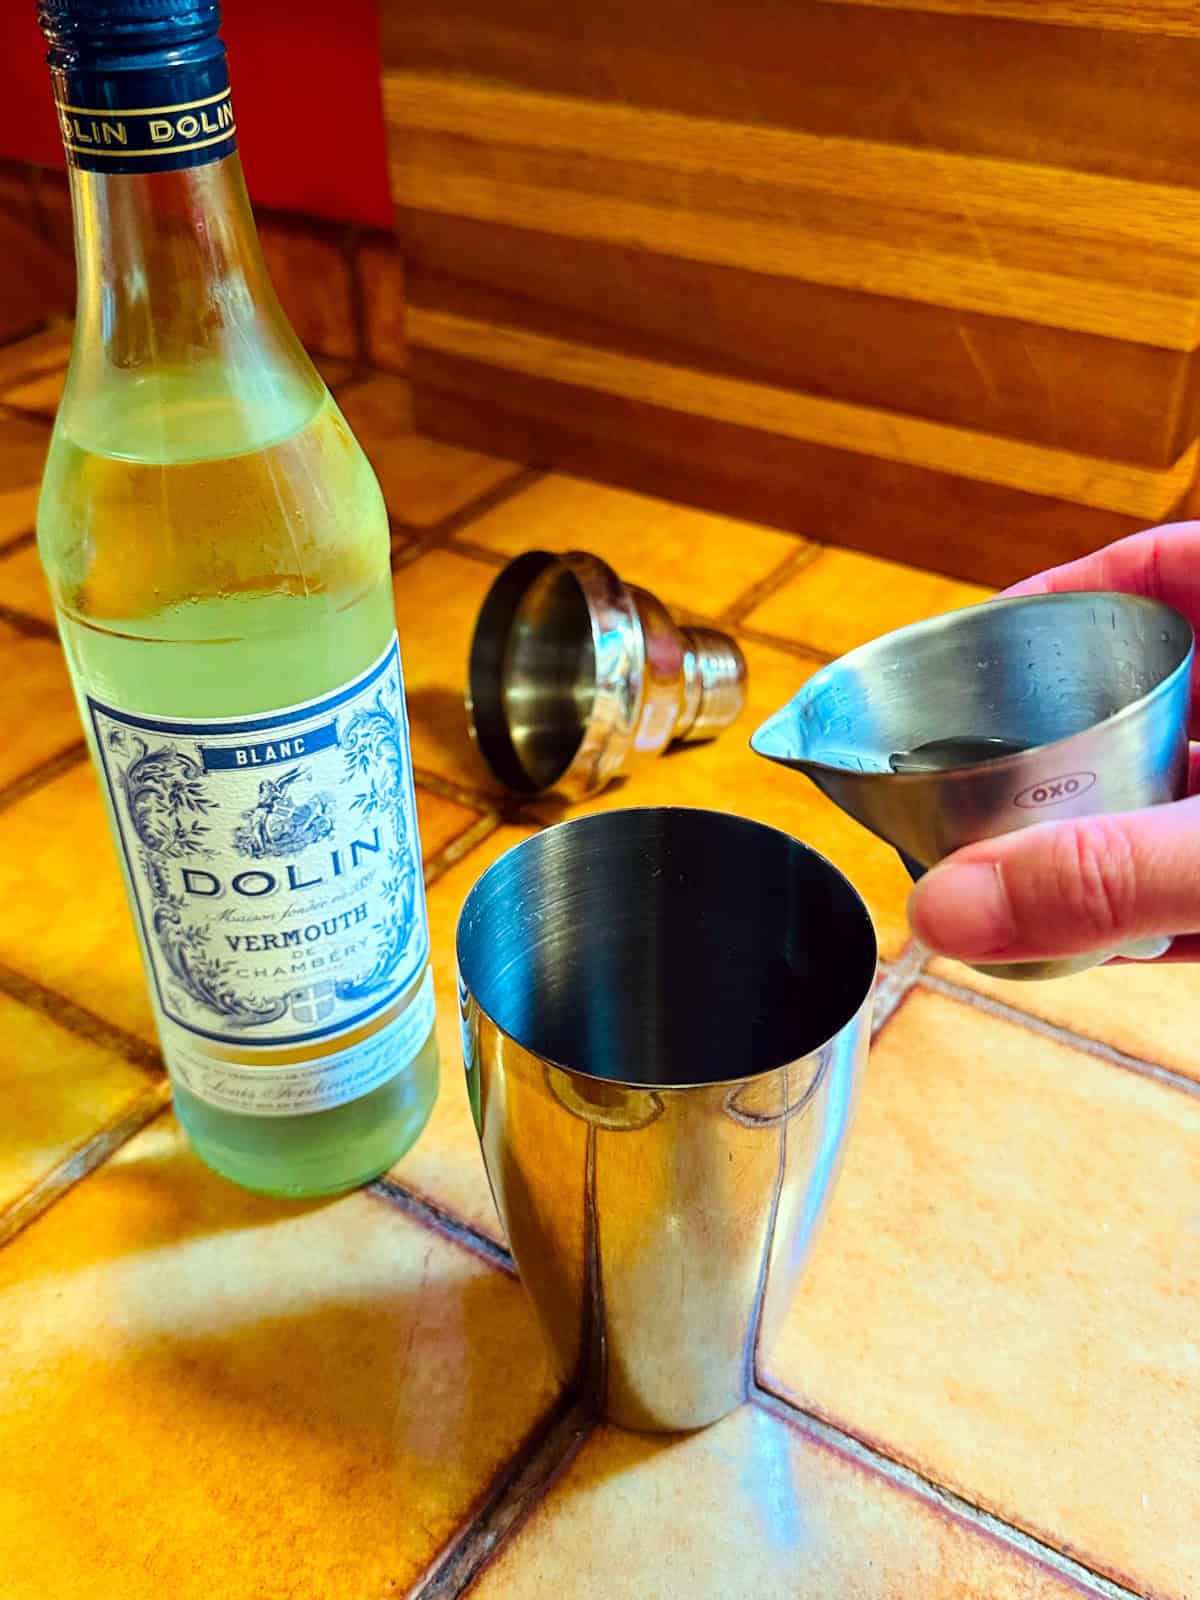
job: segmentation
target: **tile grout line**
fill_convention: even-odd
[[[367,1192],[388,1203],[413,1220],[511,1277],[518,1275],[515,1263],[509,1251],[478,1228],[456,1216],[445,1207],[414,1192],[386,1174],[365,1186]]]
[[[415,541],[425,550],[441,547],[458,533],[497,507],[519,496],[547,476],[546,469],[519,464],[512,474],[429,526],[422,527],[407,523],[396,517],[391,518],[392,531]]]
[[[425,863],[424,876],[426,888],[430,888],[485,840],[501,827],[503,818],[497,813],[491,813],[480,817],[440,851]]]
[[[459,783],[455,780],[445,778],[431,770],[414,765],[414,779],[418,787],[461,806],[482,813],[498,810],[500,803],[498,799]]]
[[[430,547],[417,542],[409,542],[408,535],[393,535],[393,539],[390,562],[393,578],[426,554]]]
[[[734,626],[737,636],[751,642],[808,660],[820,665],[827,665],[835,659],[835,653],[818,647],[805,641],[773,634],[741,623]]]
[[[57,405],[52,412],[35,406],[25,406],[8,399],[3,402],[3,410],[8,417],[23,421],[42,422],[51,426],[57,413]],[[36,374],[13,385],[13,388],[23,387],[27,383],[33,383],[55,375],[48,372]]]
[[[724,624],[737,625],[773,593],[814,562],[823,552],[823,546],[796,535],[797,547],[720,612],[719,619]]]
[[[81,739],[47,759],[0,790],[0,811],[7,809],[87,760],[87,746]]]
[[[53,420],[41,412],[25,410],[6,401],[0,401],[0,419],[40,423],[49,431]],[[23,383],[34,381],[43,376],[52,376],[55,369],[42,373],[37,373],[22,379],[18,379],[8,388],[20,387]]]
[[[1200,1082],[1174,1070],[1131,1055],[1101,1041],[1079,1033],[932,973],[922,973],[919,979],[920,985],[932,992],[965,1004],[1063,1045],[1192,1097],[1200,1097]]]
[[[751,1403],[785,1424],[813,1438],[816,1442],[937,1509],[952,1516],[1022,1556],[1048,1568],[1093,1595],[1108,1600],[1144,1600],[1139,1592],[1106,1576],[1026,1530],[1016,1526],[914,1468],[901,1463],[850,1431],[787,1399],[763,1385],[760,1378]]]
[[[870,1042],[875,1043],[886,1026],[919,982],[924,964],[928,957],[928,952],[914,940],[909,940],[897,960],[885,967],[883,975],[876,987]]]
[[[0,622],[4,623],[23,636],[55,643],[60,643],[57,628],[52,624],[0,602]]]
[[[161,1055],[157,1048],[81,1005],[0,962],[0,992],[57,1025],[94,1045],[110,1050],[132,1065],[158,1077],[164,1071]]]
[[[453,534],[442,547],[463,557],[499,570],[506,566],[512,557],[500,550],[495,550]]]
[[[478,1512],[437,1559],[424,1579],[418,1581],[409,1592],[408,1600],[457,1600],[472,1587],[477,1577],[511,1539],[568,1467],[596,1426],[592,1417],[565,1391],[494,1480]]]
[[[0,542],[0,561],[5,559],[32,545],[36,542],[36,531],[31,528],[14,535]]]
[[[80,1182],[104,1163],[160,1114],[170,1103],[170,1087],[165,1081],[145,1089],[123,1113],[92,1135],[0,1215],[0,1246],[6,1245]]]

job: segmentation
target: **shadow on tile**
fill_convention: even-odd
[[[371,1194],[354,1193],[321,1206],[287,1207],[220,1183],[192,1160],[169,1158],[180,1137],[171,1119],[161,1119],[0,1251],[0,1404],[11,1493],[0,1498],[0,1560],[6,1600],[35,1600],[47,1590],[47,1549],[52,1549],[57,1595],[118,1594],[127,1600],[302,1595],[342,1600],[407,1593],[529,1435],[556,1394],[522,1291],[513,1280]]]
[[[495,785],[471,738],[462,690],[440,685],[409,687],[406,696],[410,723],[421,731],[440,754],[467,769],[467,776],[474,779],[481,788],[495,789]]]
[[[504,1274],[484,1271],[464,1278],[445,1276],[433,1262],[438,1251],[431,1236],[419,1281],[377,1284],[371,1296],[360,1290],[277,1316],[256,1316],[254,1297],[246,1297],[246,1319],[240,1323],[223,1315],[219,1327],[185,1335],[148,1328],[143,1341],[126,1349],[147,1409],[189,1413],[191,1407],[236,1421],[238,1433],[256,1433],[260,1424],[293,1426],[301,1416],[310,1449],[326,1436],[340,1448],[352,1447],[368,1461],[378,1460],[396,1443],[396,1420],[387,1401],[397,1384],[425,1368],[432,1344],[453,1341],[460,1349],[455,1386],[454,1430],[462,1440],[480,1436],[495,1404],[492,1371],[483,1356],[498,1327],[512,1321],[513,1286]],[[408,1412],[403,1429],[406,1453],[436,1472],[446,1443],[446,1420],[417,1405]],[[364,1357],[331,1383],[330,1355],[351,1347]],[[151,1309],[135,1303],[128,1309],[135,1314]]]
[[[93,1267],[124,1257],[128,1258],[178,1246],[185,1241],[262,1228],[297,1219],[337,1203],[338,1196],[310,1200],[289,1200],[251,1193],[214,1174],[187,1145],[181,1132],[170,1142],[161,1137],[172,1121],[166,1112],[149,1126],[160,1136],[149,1141],[143,1137],[105,1170],[106,1184],[116,1194],[131,1225],[123,1232],[91,1232],[77,1244],[75,1260],[80,1267]],[[38,1264],[35,1260],[24,1272],[25,1281],[37,1276]],[[47,1260],[46,1269],[55,1270],[55,1264]]]

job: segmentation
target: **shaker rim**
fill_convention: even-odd
[[[455,930],[455,952],[460,994],[465,991],[497,1031],[546,1067],[583,1081],[626,1091],[651,1093],[667,1098],[702,1090],[721,1091],[727,1095],[743,1086],[762,1082],[794,1064],[811,1059],[817,1062],[817,1070],[805,1093],[805,1101],[827,1071],[830,1058],[827,1047],[857,1020],[873,1001],[879,978],[879,938],[866,901],[849,876],[812,845],[785,830],[737,813],[704,806],[645,805],[616,808],[564,819],[544,827],[509,848],[483,871],[467,893]],[[464,976],[462,954],[463,930],[471,900],[510,855],[564,829],[577,829],[620,816],[644,815],[650,813],[668,816],[691,815],[718,818],[722,822],[778,837],[811,856],[836,878],[847,893],[868,947],[863,958],[864,971],[869,967],[870,976],[857,1003],[827,1035],[814,1042],[807,1050],[750,1073],[667,1084],[639,1079],[611,1077],[587,1071],[533,1049],[500,1023]]]

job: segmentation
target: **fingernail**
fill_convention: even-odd
[[[909,901],[909,916],[915,935],[933,950],[952,956],[970,958],[1000,954],[1014,942],[1016,928],[998,864],[969,864],[936,866],[913,889]]]

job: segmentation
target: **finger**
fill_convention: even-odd
[[[1200,618],[1200,521],[1164,525],[1139,532],[1078,560],[1045,571],[1008,588],[1000,598],[1084,590],[1108,590],[1145,596],[1171,605],[1194,623]],[[1200,734],[1200,658],[1192,673],[1190,728]]]
[[[1010,587],[1003,596],[1091,589],[1118,591],[1158,599],[1192,617],[1200,613],[1200,520],[1159,526],[1129,536],[1080,559],[1050,569]]]
[[[966,960],[1000,961],[1046,959],[1112,949],[1146,936],[1192,934],[1200,925],[1200,796],[1135,812],[1043,824],[966,847],[930,870],[912,890],[908,915],[917,938],[938,952]]]

